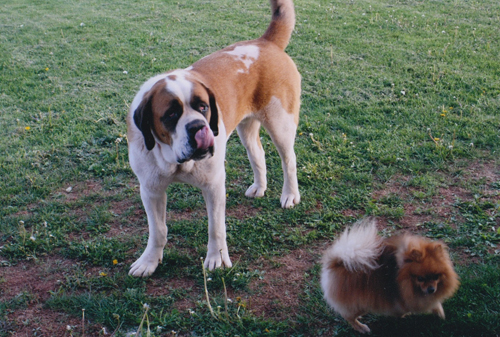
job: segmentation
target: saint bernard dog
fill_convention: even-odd
[[[145,277],[153,273],[162,259],[164,247],[167,241],[166,210],[167,199],[166,188],[173,182],[187,183],[200,188],[206,203],[208,218],[208,239],[207,256],[203,264],[209,269],[232,265],[228,252],[225,221],[225,163],[226,143],[232,132],[236,130],[247,152],[254,176],[254,182],[244,194],[248,197],[262,197],[267,187],[265,155],[259,136],[261,126],[268,132],[279,153],[282,163],[284,179],[281,198],[281,206],[289,209],[300,202],[294,147],[295,136],[299,119],[301,77],[293,61],[284,51],[290,39],[295,23],[295,14],[292,0],[271,0],[272,20],[263,36],[255,40],[239,42],[205,57],[185,69],[177,69],[151,78],[144,83],[132,102],[127,119],[130,164],[140,183],[140,194],[147,216],[149,235],[147,247],[138,260],[132,264],[129,275]]]

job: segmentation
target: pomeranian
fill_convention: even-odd
[[[459,281],[444,243],[413,235],[406,234],[385,239],[377,235],[376,221],[371,217],[357,223],[350,229],[345,230],[342,234],[325,252],[322,259],[322,267],[321,284],[325,299],[330,306],[352,325],[354,329],[361,333],[370,333],[369,327],[359,322],[357,318],[368,313],[396,316],[401,316],[411,313],[433,313],[444,319],[445,317],[442,302],[453,295],[459,287]]]

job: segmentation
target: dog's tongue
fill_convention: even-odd
[[[195,139],[197,143],[197,148],[200,149],[205,150],[214,145],[214,136],[212,130],[207,127],[208,126],[205,126],[196,132],[195,137]]]

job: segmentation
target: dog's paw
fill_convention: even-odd
[[[205,268],[212,270],[216,268],[220,268],[223,265],[228,268],[232,267],[232,264],[230,260],[229,255],[226,248],[226,250],[224,251],[208,252],[204,264]]]
[[[129,273],[129,275],[137,277],[146,277],[152,275],[158,265],[161,261],[163,252],[161,250],[160,254],[147,254],[145,251],[141,256],[141,257],[132,264]]]
[[[356,319],[354,321],[350,321],[351,324],[354,329],[359,332],[363,334],[370,334],[371,332],[371,331],[367,325],[363,324]]]
[[[300,195],[297,191],[296,193],[283,193],[280,200],[281,202],[281,207],[284,208],[291,208],[296,205],[300,202]]]
[[[245,193],[245,196],[250,198],[263,197],[266,190],[266,186],[261,186],[257,184],[254,183],[249,187]]]

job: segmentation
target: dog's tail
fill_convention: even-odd
[[[274,43],[283,50],[285,49],[288,44],[295,25],[295,12],[292,0],[270,0],[272,15],[272,21],[262,37],[264,39]]]
[[[351,272],[366,272],[370,270],[374,270],[379,267],[377,260],[383,249],[382,238],[377,235],[376,221],[372,218],[367,218],[356,223],[350,229],[346,229],[341,235],[324,253],[322,260],[324,268],[333,269],[342,267]]]

